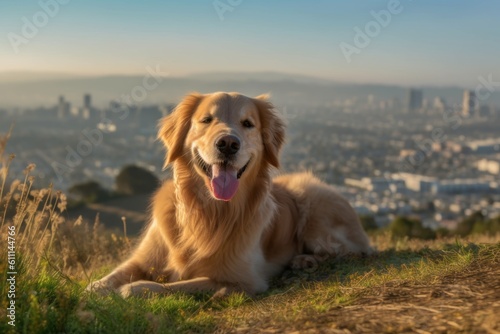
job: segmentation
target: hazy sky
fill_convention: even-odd
[[[472,86],[476,84],[478,76],[491,74],[500,82],[500,1],[464,1],[402,0],[385,27],[373,22],[372,11],[388,10],[388,1],[349,1],[237,0],[175,1],[145,0],[139,1],[111,0],[106,1],[86,0],[44,0],[40,1],[2,0],[0,4],[0,71],[53,71],[80,74],[114,74],[145,73],[145,67],[159,64],[164,71],[176,76],[192,73],[214,71],[272,71],[312,75],[341,81],[391,83],[410,85],[430,84]],[[369,45],[361,45],[348,63],[339,45],[343,42],[355,46],[355,26],[364,31],[367,24],[372,30]],[[52,3],[56,1],[65,2],[53,17],[43,14],[40,3]],[[41,26],[33,36],[23,36],[24,18]],[[11,41],[12,36],[25,38],[15,54]],[[213,5],[227,4],[231,9],[219,14]]]

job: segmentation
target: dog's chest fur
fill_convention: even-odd
[[[250,289],[263,291],[268,287],[263,278],[268,270],[266,261],[260,244],[262,235],[271,222],[276,211],[276,204],[270,196],[264,196],[253,208],[246,205],[237,206],[233,203],[226,203],[218,202],[214,205],[207,205],[187,187],[176,187],[175,194],[175,208],[169,217],[155,217],[156,220],[168,220],[170,226],[164,235],[169,239],[168,262],[167,270],[170,274],[170,281],[183,280],[198,277],[210,276],[215,279],[226,280],[237,282],[243,286],[253,285]],[[239,203],[247,203],[245,200]]]

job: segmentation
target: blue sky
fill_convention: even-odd
[[[371,38],[368,46],[362,48],[347,62],[340,47],[341,42],[354,46],[355,26],[364,31],[367,23],[374,20],[371,11],[387,10],[389,1],[309,1],[219,0],[233,10],[224,12],[222,21],[214,7],[214,0],[200,1],[170,1],[150,0],[136,1],[114,0],[107,1],[85,0],[71,0],[66,4],[59,6],[59,12],[40,28],[34,37],[27,38],[27,43],[18,45],[19,52],[15,53],[10,40],[14,34],[22,37],[23,16],[33,23],[33,16],[42,10],[38,1],[4,0],[0,2],[0,71],[52,71],[91,75],[144,73],[146,66],[160,65],[163,70],[175,76],[198,72],[221,71],[272,71],[310,75],[341,81],[421,85],[425,84],[475,86],[478,76],[492,74],[494,78],[500,77],[500,1],[459,1],[400,0],[399,13],[391,15],[390,23]],[[41,0],[47,3],[63,0]]]

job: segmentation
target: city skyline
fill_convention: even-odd
[[[55,0],[44,0],[31,3],[10,2],[2,4],[0,18],[4,24],[0,46],[0,72],[13,71],[55,72],[83,75],[142,74],[145,67],[158,64],[173,76],[185,76],[193,73],[214,72],[279,72],[306,75],[344,82],[410,85],[451,85],[465,87],[474,86],[478,77],[492,74],[497,81],[497,56],[500,52],[500,46],[495,39],[498,32],[496,17],[500,4],[492,1],[470,3],[465,1],[448,1],[437,4],[430,1],[378,1],[368,4],[319,2],[312,6],[304,1],[265,3],[261,1],[219,1],[184,3],[163,2],[150,0],[139,3],[128,1],[98,3],[94,1],[78,2]],[[35,26],[36,33],[26,36],[23,32],[30,23]]]

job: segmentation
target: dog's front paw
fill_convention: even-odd
[[[85,292],[88,293],[95,293],[104,296],[110,294],[114,289],[110,281],[109,281],[105,279],[102,279],[91,283],[86,287]]]
[[[128,298],[134,296],[134,290],[132,286],[132,284],[126,284],[117,289],[117,293],[123,298]]]
[[[120,295],[124,298],[134,297],[149,298],[156,294],[160,293],[164,294],[168,292],[164,285],[159,283],[148,281],[139,281],[132,283],[121,286],[117,291],[119,295]]]

